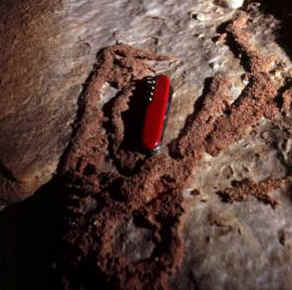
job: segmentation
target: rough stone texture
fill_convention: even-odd
[[[84,54],[88,54],[88,50],[80,51],[80,55],[73,55],[72,46],[76,41],[66,42],[64,38],[64,31],[61,31],[63,18],[66,13],[61,1],[33,1],[17,1],[13,3],[9,1],[1,1],[0,7],[1,21],[0,19],[1,80],[0,84],[2,95],[0,106],[1,115],[0,120],[0,199],[7,201],[15,201],[23,199],[31,194],[41,185],[49,180],[56,169],[59,159],[65,148],[71,135],[71,126],[75,116],[77,97],[80,92],[81,85],[90,69],[88,63],[81,64],[80,60]]]
[[[188,201],[189,213],[185,227],[185,258],[182,268],[173,281],[173,289],[188,289],[195,286],[202,289],[291,289],[291,262],[289,241],[284,240],[291,231],[291,182],[280,184],[270,191],[270,196],[280,204],[275,209],[262,203],[256,202],[253,198],[241,203],[226,204],[221,202],[221,195],[215,195],[220,190],[234,187],[234,192],[239,193],[240,182],[249,179],[259,184],[263,181],[271,179],[280,179],[287,175],[287,170],[290,166],[282,155],[282,147],[288,140],[285,130],[283,130],[268,123],[260,125],[249,137],[230,147],[228,151],[211,160],[205,161],[193,180],[192,186],[184,193]],[[200,195],[190,198],[193,188],[200,189]],[[256,188],[249,188],[250,193],[255,192]],[[259,193],[264,194],[264,188]],[[266,201],[266,197],[262,200]]]
[[[50,179],[67,144],[71,134],[71,126],[75,118],[78,97],[83,83],[88,76],[95,61],[96,53],[102,48],[119,41],[150,49],[161,54],[170,54],[178,59],[177,65],[157,67],[158,72],[170,73],[176,90],[172,115],[170,119],[168,140],[176,136],[184,121],[186,115],[192,111],[189,105],[201,92],[204,78],[219,70],[221,65],[229,61],[224,56],[229,53],[226,47],[215,47],[212,41],[217,25],[230,17],[232,13],[205,1],[184,1],[181,6],[171,1],[146,2],[126,1],[50,1],[50,5],[43,1],[37,3],[32,0],[24,3],[20,1],[12,5],[7,1],[2,1],[0,6],[1,20],[1,87],[5,97],[1,98],[1,124],[0,129],[1,173],[0,192],[3,200],[14,201],[30,195],[41,185]],[[180,98],[175,97],[179,94]]]
[[[289,45],[284,33],[280,39],[275,37],[281,24],[287,24],[289,20],[284,1],[274,4],[246,1],[244,8],[247,13],[238,17],[237,12],[207,0],[178,2],[174,1],[64,1],[53,9],[36,7],[35,13],[41,11],[46,15],[55,15],[47,25],[49,35],[43,40],[56,42],[52,47],[45,45],[53,53],[50,58],[37,46],[33,46],[39,53],[40,61],[29,48],[25,59],[32,69],[18,77],[11,72],[12,68],[23,61],[12,57],[3,79],[4,88],[13,88],[9,96],[18,96],[15,101],[0,103],[3,108],[1,143],[1,168],[4,192],[3,199],[14,200],[24,197],[50,178],[71,136],[70,124],[74,121],[81,85],[88,76],[95,61],[95,55],[101,48],[119,41],[169,56],[171,61],[157,62],[162,59],[151,53],[132,51],[126,46],[118,53],[119,48],[108,51],[94,69],[80,98],[75,130],[60,170],[63,186],[50,186],[45,192],[69,193],[69,198],[64,200],[66,209],[64,241],[69,242],[65,263],[54,265],[63,277],[63,288],[91,289],[90,282],[105,283],[104,288],[114,285],[114,289],[241,289],[291,289],[291,141],[291,68]],[[131,112],[132,81],[137,81],[151,73],[152,68],[171,76],[175,92],[167,129],[162,154],[145,161],[143,156],[120,146],[127,133],[127,120],[120,117],[123,112]],[[42,17],[26,12],[26,3],[15,7],[0,3],[0,11],[17,8],[23,21],[43,23]],[[17,33],[19,23],[15,20],[9,46],[0,46],[4,54],[13,53],[18,38],[29,41],[29,37]],[[47,88],[35,80],[48,80],[53,87],[44,92],[39,88]],[[26,92],[26,87],[28,96],[40,96],[36,99],[27,97],[23,104],[19,90]],[[35,32],[31,34],[33,44],[42,45]],[[42,128],[52,120],[53,133]],[[59,109],[56,119],[48,108]],[[110,70],[99,69],[109,63]],[[101,146],[91,151],[98,140]],[[42,31],[44,26],[32,25]],[[27,189],[21,192],[20,185]],[[114,61],[106,62],[113,56]]]

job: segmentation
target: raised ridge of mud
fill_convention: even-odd
[[[63,161],[61,172],[66,180],[64,191],[69,195],[65,229],[64,246],[62,252],[66,260],[58,262],[59,270],[64,274],[65,288],[69,289],[82,286],[89,288],[102,280],[105,287],[117,289],[169,289],[168,277],[174,274],[182,260],[183,243],[180,232],[182,226],[183,200],[182,193],[190,176],[199,169],[200,162],[205,152],[215,156],[247,135],[250,129],[258,125],[262,118],[273,120],[281,118],[281,108],[278,101],[283,95],[278,95],[279,88],[275,85],[270,73],[273,59],[262,56],[254,46],[249,43],[250,35],[246,28],[248,18],[246,14],[242,13],[226,26],[227,37],[233,42],[235,53],[240,50],[242,62],[246,68],[246,86],[237,100],[233,101],[230,93],[231,83],[221,74],[215,75],[210,81],[178,138],[171,142],[169,151],[147,158],[121,145],[126,137],[125,129],[140,118],[134,115],[132,120],[123,119],[123,113],[130,109],[130,99],[144,97],[135,93],[135,83],[151,73],[151,68],[146,65],[146,60],[171,61],[170,57],[160,57],[148,52],[122,44],[107,48],[100,53],[96,67],[81,98],[82,110],[74,138]],[[219,193],[226,201],[244,200],[249,194],[274,206],[278,203],[268,195],[274,189],[279,187],[286,180],[264,181],[259,185],[248,180],[240,186],[234,183],[232,188]],[[147,249],[134,249],[138,256],[135,259],[125,240],[127,224],[142,232],[145,239],[141,245]],[[98,109],[97,105],[102,95],[102,90],[106,83],[119,89],[111,104],[110,112]],[[109,162],[120,163],[114,171],[106,169]],[[126,175],[119,168],[129,169]],[[85,269],[90,269],[89,273],[84,273]],[[131,167],[135,169],[131,174]]]

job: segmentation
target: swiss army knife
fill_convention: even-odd
[[[141,143],[143,150],[151,154],[156,153],[160,150],[167,121],[168,114],[171,101],[172,93],[172,89],[170,85],[170,80],[168,76],[162,74],[153,77],[149,77],[145,78],[146,84],[146,105],[143,123],[142,126]]]

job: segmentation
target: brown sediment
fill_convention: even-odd
[[[155,60],[159,61],[172,59],[166,56],[157,56],[145,50],[140,50],[124,44],[120,44],[108,48],[101,51],[98,57],[98,61],[90,77],[85,85],[85,89],[79,101],[79,111],[76,122],[77,126],[69,147],[66,154],[65,160],[62,164],[61,172],[69,172],[74,175],[77,173],[81,175],[88,158],[90,159],[96,156],[101,163],[95,163],[97,168],[100,168],[107,153],[109,140],[104,131],[103,122],[105,121],[103,112],[98,109],[97,105],[100,98],[100,93],[104,85],[108,83],[118,88],[124,88],[123,92],[119,97],[119,102],[123,103],[124,108],[126,105],[123,99],[128,97],[131,83],[136,80],[141,79],[153,71],[145,62],[145,60]],[[114,142],[119,143],[123,137],[123,133],[122,127],[117,124],[115,134],[117,135]]]
[[[231,105],[229,92],[231,84],[224,76],[218,75],[213,78],[206,94],[202,105],[199,112],[195,112],[187,122],[185,127],[178,139],[172,145],[171,156],[176,156],[181,158],[186,155],[188,150],[190,151],[194,150],[198,151],[204,143],[205,151],[212,155],[216,155],[233,143],[243,138],[246,134],[248,128],[255,126],[262,117],[273,119],[278,113],[278,109],[275,100],[278,91],[268,73],[270,69],[273,57],[266,58],[260,54],[256,48],[249,43],[252,36],[246,29],[248,17],[244,12],[233,21],[225,28],[236,45],[236,49],[241,53],[240,57],[248,61],[248,65],[245,66],[248,73],[249,81],[247,86],[243,91],[238,99]],[[206,139],[203,143],[201,139]],[[192,141],[192,146],[189,145]],[[194,122],[194,115],[196,120]]]
[[[290,116],[291,115],[292,105],[292,88],[290,88],[286,90],[283,94],[283,102],[282,111],[286,116]]]
[[[271,192],[279,188],[287,183],[287,178],[283,178],[279,179],[268,179],[263,181],[259,183],[256,183],[248,179],[245,179],[241,181],[234,181],[232,184],[232,188],[225,189],[224,191],[220,191],[216,193],[225,201],[228,202],[241,201],[246,200],[252,196],[265,203],[270,204],[274,209],[279,203],[279,201],[271,196]]]
[[[203,151],[202,146],[206,137],[214,128],[214,124],[217,118],[224,112],[229,111],[229,103],[231,99],[230,92],[231,83],[221,74],[217,74],[210,80],[210,84],[208,84],[206,90],[195,106],[195,111],[188,119],[185,126],[177,140],[172,143],[170,154],[175,157],[180,158],[193,155],[194,152]]]
[[[268,73],[270,69],[274,57],[266,57],[262,56],[250,41],[252,35],[246,29],[248,17],[245,13],[241,13],[235,20],[228,24],[226,30],[234,43],[243,61],[243,64],[249,74],[249,83],[238,99],[230,107],[229,113],[219,117],[216,122],[213,130],[206,139],[206,151],[212,155],[216,155],[222,150],[228,146],[244,137],[248,128],[255,126],[262,117],[270,119],[274,118],[278,114],[278,109],[275,102],[275,98],[277,94],[277,90],[272,81]]]
[[[231,44],[230,42],[231,48],[235,49],[235,53],[240,55],[244,67],[245,67],[246,71],[254,75],[255,74],[262,72],[268,73],[271,68],[271,65],[275,58],[274,56],[265,56],[260,53],[256,47],[252,44],[250,40],[252,39],[252,34],[246,30],[248,23],[248,16],[245,12],[241,12],[238,17],[227,25],[226,30],[230,35]]]
[[[274,98],[278,91],[273,86],[268,75],[264,73],[259,73],[251,77],[250,82],[247,87],[241,95],[239,100],[231,106],[229,115],[222,116],[217,119],[214,130],[210,133],[206,139],[206,151],[212,155],[217,155],[222,150],[231,144],[243,138],[246,134],[248,128],[255,126],[262,117],[265,117],[271,119],[278,113],[278,109],[274,102]]]
[[[64,242],[61,255],[67,257],[58,264],[63,277],[64,289],[81,288],[92,289],[89,285],[99,285],[105,289],[168,289],[168,278],[178,267],[182,259],[183,245],[179,235],[182,229],[183,200],[182,193],[187,180],[199,165],[205,151],[214,156],[246,135],[248,128],[257,124],[261,117],[273,119],[279,111],[274,99],[277,93],[268,73],[270,60],[265,60],[254,47],[249,44],[250,35],[245,29],[247,16],[241,15],[227,26],[227,31],[246,58],[248,63],[249,83],[239,98],[232,105],[229,91],[231,84],[222,74],[215,75],[210,81],[180,135],[169,147],[169,154],[159,154],[149,157],[130,149],[129,135],[134,134],[129,124],[135,115],[131,115],[131,107],[140,95],[135,93],[135,84],[153,71],[146,63],[145,60],[170,60],[169,56],[162,57],[124,45],[117,45],[103,50],[99,55],[98,62],[80,99],[80,110],[74,136],[60,168],[60,174],[67,182],[64,189],[68,195]],[[115,250],[123,247],[115,240],[116,232],[131,221],[139,228],[150,230],[154,247],[150,257],[133,262],[130,257],[121,250]],[[283,182],[269,180],[259,184],[247,181],[223,193],[227,201],[243,200],[251,193],[261,200],[275,206],[277,202],[267,194]],[[103,86],[107,83],[121,90],[102,112],[97,106]],[[108,166],[109,159],[114,166]]]
[[[70,288],[79,283],[86,283],[86,275],[82,274],[82,267],[78,270],[81,265],[92,270],[95,274],[89,275],[88,280],[94,279],[105,288],[120,289],[146,289],[150,287],[154,289],[167,289],[167,277],[176,265],[181,256],[179,249],[181,245],[177,232],[177,228],[182,210],[181,206],[182,198],[180,193],[174,186],[175,181],[165,173],[171,161],[161,154],[147,160],[136,175],[130,178],[119,169],[132,166],[131,162],[135,165],[140,154],[136,152],[128,152],[128,158],[123,159],[126,152],[123,147],[127,126],[122,117],[128,108],[135,82],[151,73],[151,68],[146,65],[145,60],[170,60],[170,57],[159,57],[145,51],[135,49],[125,45],[118,45],[104,50],[100,53],[98,63],[95,70],[90,78],[80,101],[81,109],[76,132],[60,169],[61,174],[67,178],[66,190],[68,194],[68,212],[65,224],[64,250],[70,258],[69,267],[66,261],[61,261],[60,267],[63,272],[64,287]],[[146,223],[153,233],[155,248],[153,255],[149,259],[132,263],[130,258],[113,249],[117,247],[112,233],[121,225],[138,216]],[[100,97],[100,93],[106,81],[122,91],[115,97],[109,111],[101,111],[97,109],[97,104]],[[116,170],[109,170],[104,161],[109,158],[113,158],[115,165],[120,162]],[[74,282],[76,271],[79,278]],[[155,198],[159,190],[159,199]]]

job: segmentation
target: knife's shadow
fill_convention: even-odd
[[[129,102],[129,109],[122,113],[122,117],[124,126],[124,139],[121,145],[121,149],[128,150],[134,152],[142,152],[141,141],[142,133],[144,118],[148,100],[149,87],[146,83],[144,79],[135,82],[135,86],[135,90],[134,90]]]

